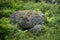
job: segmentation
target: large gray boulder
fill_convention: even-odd
[[[40,11],[36,12],[38,11],[30,10],[23,10],[21,11],[17,11],[12,13],[10,17],[10,21],[11,23],[19,25],[22,30],[27,30],[32,28],[33,30],[31,31],[38,30],[36,29],[41,30],[41,26],[39,26],[45,23],[45,15]]]

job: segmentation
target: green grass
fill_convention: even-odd
[[[32,1],[33,2],[28,2],[26,3],[25,1],[25,3],[21,1],[17,0],[17,2],[13,1],[15,2],[10,2],[10,3],[7,1],[7,6],[5,6],[2,5],[6,5],[6,4],[2,2],[1,3],[0,2],[1,6],[4,6],[2,8],[0,6],[0,40],[60,40],[60,5],[56,5],[49,3],[42,2],[36,3]],[[10,24],[10,21],[9,17],[12,13],[13,12],[17,10],[32,10],[30,9],[40,11],[44,11],[43,12],[46,16],[47,19],[45,24],[43,25],[42,30],[43,32],[38,35],[36,33],[35,35],[32,33],[26,30],[27,31],[21,31],[17,26],[17,25]],[[10,5],[10,9],[9,7]],[[8,5],[9,5],[9,6],[8,7]]]

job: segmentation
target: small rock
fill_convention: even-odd
[[[32,33],[39,32],[41,32],[41,29],[42,25],[35,25],[31,30]]]

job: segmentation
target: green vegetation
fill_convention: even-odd
[[[26,0],[28,1],[22,0],[24,1],[20,0],[0,0],[0,40],[60,40],[60,4],[56,4],[56,5],[49,2],[47,3],[43,0],[41,2],[37,2],[36,4],[35,0]],[[17,25],[10,24],[10,19],[9,18],[13,11],[14,12],[18,10],[32,10],[41,11],[45,14],[47,19],[45,24],[43,25],[42,30],[43,32],[39,34],[41,35],[34,35],[27,30],[25,31],[21,31]],[[56,1],[60,2],[60,0],[58,0]]]

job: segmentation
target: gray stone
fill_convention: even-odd
[[[29,10],[25,11],[24,10],[22,11],[17,11],[11,14],[10,18],[10,22],[14,24],[18,24],[16,25],[20,26],[21,29],[26,30],[33,28],[33,32],[34,30],[39,28],[39,27],[38,23],[39,24],[41,25],[45,23],[45,16],[42,12],[38,11],[40,12],[37,12],[33,10]],[[37,26],[35,26],[36,24]]]
[[[32,28],[31,29],[32,34],[33,33],[37,32],[41,32],[41,29],[42,25],[36,25]]]

